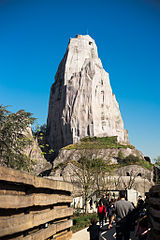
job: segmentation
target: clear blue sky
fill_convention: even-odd
[[[99,56],[105,69],[110,75],[111,86],[119,103],[125,126],[129,133],[130,142],[145,154],[153,158],[157,157],[160,153],[160,46],[160,0],[85,0],[77,1],[61,0],[57,1],[51,0],[0,0],[0,103],[4,105],[11,105],[10,110],[14,112],[21,109],[31,112],[38,118],[37,123],[42,124],[46,123],[48,111],[50,88],[54,81],[54,77],[61,59],[65,52],[70,37],[74,37],[77,34],[88,34],[95,40],[98,47]]]

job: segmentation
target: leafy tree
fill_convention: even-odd
[[[106,181],[106,178],[110,173],[109,169],[107,167],[107,163],[101,158],[97,158],[92,160],[93,161],[94,175],[95,182],[95,186],[94,186],[98,197],[99,195],[100,197],[101,191],[105,191],[109,187]]]
[[[106,189],[106,185],[107,187],[106,180],[106,176],[109,172],[108,168],[107,167],[107,163],[101,158],[92,159],[89,153],[86,152],[85,154],[83,153],[81,157],[80,157],[78,161],[72,161],[73,166],[74,164],[73,170],[72,183],[76,184],[78,186],[82,189],[84,198],[84,206],[86,213],[87,211],[87,203],[89,199],[92,195],[96,193],[96,194],[99,198],[101,191],[107,190]],[[92,156],[92,151],[91,154]]]
[[[155,164],[160,165],[160,156],[156,156],[158,157],[154,159],[155,163]]]
[[[117,190],[121,188],[121,189],[125,188],[123,189],[132,189],[135,183],[135,182],[137,175],[138,177],[137,172],[135,172],[132,170],[128,173],[127,177],[128,175],[128,179],[124,178],[124,177],[121,172],[118,177],[119,178],[114,178],[114,184],[116,190],[117,188]]]
[[[0,163],[1,165],[21,170],[25,170],[29,171],[29,165],[30,159],[24,153],[24,149],[32,143],[31,139],[27,137],[27,136],[26,132],[28,127],[34,122],[35,118],[33,118],[31,113],[20,110],[15,113],[11,113],[11,112],[7,110],[7,106],[0,105]]]
[[[39,138],[42,134],[46,135],[47,131],[47,125],[45,124],[41,125],[36,125],[34,129],[32,129],[32,131],[33,135],[37,137],[38,136]]]
[[[34,136],[37,139],[40,149],[41,147],[42,153],[45,157],[45,158],[49,160],[52,159],[52,155],[54,151],[50,146],[47,139],[47,125],[45,124],[41,125],[37,125],[34,130],[33,128],[32,131],[32,132]]]
[[[84,197],[85,205],[85,212],[87,212],[87,202],[92,192],[92,188],[94,185],[95,180],[93,176],[94,174],[94,172],[93,161],[88,159],[86,156],[82,156],[78,161],[78,168],[75,169],[76,181],[78,181],[78,183],[82,188]]]

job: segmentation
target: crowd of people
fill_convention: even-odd
[[[98,222],[96,218],[91,219],[91,224],[88,229],[90,233],[90,240],[99,240],[99,236],[100,232],[110,230],[113,226],[113,224],[115,224],[116,232],[116,240],[129,240],[130,238],[130,232],[134,230],[134,239],[139,240],[147,240],[149,236],[150,231],[149,220],[148,222],[147,211],[147,199],[144,201],[140,195],[137,202],[137,206],[134,206],[134,204],[126,200],[126,194],[124,190],[119,191],[119,198],[115,200],[115,196],[112,200],[108,194],[104,194],[97,204],[97,212],[99,221],[99,225],[97,225],[97,221]],[[109,221],[107,225],[107,220],[109,220]]]

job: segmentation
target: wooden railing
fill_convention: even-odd
[[[149,216],[152,228],[151,233],[152,236],[151,237],[152,240],[160,240],[160,185],[156,185],[151,188],[149,192]]]
[[[73,213],[73,209],[69,206],[72,201],[71,193],[73,188],[72,189],[72,184],[65,182],[51,180],[44,178],[33,176],[22,172],[7,168],[0,167],[0,239],[13,239],[36,240],[52,239],[61,240],[67,240],[71,238],[72,233],[70,229],[72,225],[72,221],[70,218]]]

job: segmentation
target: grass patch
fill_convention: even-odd
[[[103,149],[126,148],[131,148],[131,149],[135,148],[134,146],[129,144],[127,145],[125,145],[118,143],[117,138],[117,136],[112,136],[114,137],[87,137],[83,138],[77,143],[69,145],[61,149],[71,150],[75,150],[74,149],[78,150],[83,149]]]
[[[106,164],[105,168],[104,166],[106,172],[111,173],[112,173],[116,170],[118,170],[116,169],[121,167],[121,165],[119,164]]]
[[[72,229],[73,233],[83,229],[89,226],[90,224],[91,218],[93,218],[93,217],[98,219],[97,214],[95,213],[91,213],[93,214],[81,214],[78,216],[74,215],[72,218],[73,222],[73,225],[71,229]]]

